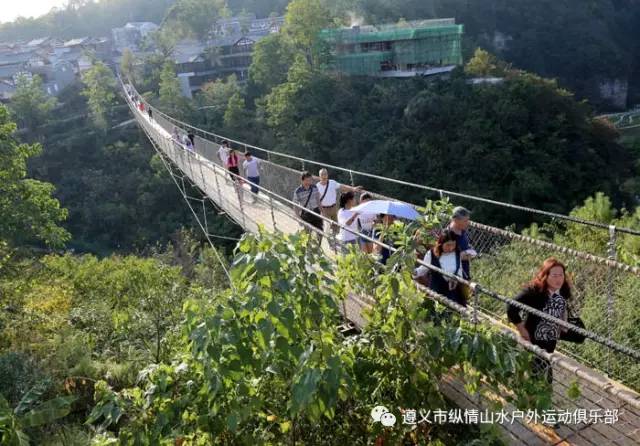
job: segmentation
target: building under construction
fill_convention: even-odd
[[[462,65],[461,43],[463,31],[463,25],[455,23],[455,19],[437,19],[406,22],[390,25],[362,26],[354,26],[350,28],[326,29],[321,31],[321,38],[330,45],[332,57],[331,66],[335,71],[349,75],[393,77],[406,77],[418,75],[431,75],[450,71],[458,65]]]

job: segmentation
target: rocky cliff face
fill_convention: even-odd
[[[562,85],[576,94],[578,98],[585,98],[599,110],[614,111],[626,109],[629,101],[629,96],[633,94],[632,81],[624,76],[607,77],[591,73],[582,73],[587,76],[583,78],[573,78],[565,76],[558,72],[538,72],[535,61],[532,66],[527,66],[527,62],[522,60],[513,60],[510,48],[515,41],[513,36],[495,29],[491,34],[487,33],[480,35],[479,41],[480,45],[484,44],[499,57],[513,63],[516,67],[526,69],[547,77],[557,77]],[[545,59],[543,55],[542,59],[538,58],[538,63]],[[532,54],[532,59],[536,55]]]
[[[492,41],[493,47],[497,52],[501,52],[505,51],[508,47],[508,43],[513,40],[513,37],[509,35],[496,30],[494,33]]]

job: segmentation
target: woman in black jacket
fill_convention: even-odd
[[[423,258],[423,262],[436,267],[454,276],[463,277],[463,271],[461,261],[461,253],[458,243],[460,239],[458,235],[450,229],[446,229],[439,237],[434,247],[428,251]],[[430,279],[429,288],[439,294],[445,296],[460,305],[466,307],[467,303],[462,291],[460,283],[435,271],[431,271],[425,266],[421,264],[414,272],[415,276],[419,281],[421,277],[429,275]]]
[[[568,301],[571,297],[571,283],[566,274],[566,266],[554,258],[548,258],[543,263],[540,269],[534,278],[518,295],[514,300],[555,317],[566,321],[568,313]],[[521,310],[512,305],[507,305],[508,320],[515,325],[522,338],[543,349],[550,353],[554,352],[561,333],[565,330],[553,322],[532,314],[526,313],[524,321],[521,315]],[[544,373],[551,384],[552,378],[551,365],[544,359],[536,357],[534,364],[534,371],[538,374]]]

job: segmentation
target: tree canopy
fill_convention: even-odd
[[[38,78],[20,78],[17,97],[9,105],[20,130],[0,105],[0,440],[52,446],[61,444],[501,444],[494,432],[457,426],[386,430],[370,423],[369,409],[382,401],[392,407],[446,407],[439,382],[453,370],[471,393],[481,386],[510,390],[504,397],[517,408],[547,407],[551,402],[548,384],[533,377],[530,355],[494,330],[474,326],[443,309],[417,290],[410,273],[415,265],[415,234],[430,234],[443,224],[440,217],[453,209],[447,200],[427,203],[426,219],[413,226],[397,222],[399,252],[382,268],[371,257],[353,250],[337,259],[337,268],[321,252],[308,249],[308,234],[245,234],[223,214],[205,210],[208,231],[231,240],[215,242],[234,259],[216,254],[199,235],[181,229],[195,224],[162,161],[133,122],[108,67],[98,62],[83,75],[83,83],[61,92],[57,102],[44,95]],[[46,33],[54,36],[105,33],[115,21],[164,19],[162,30],[153,36],[160,51],[145,56],[138,65],[129,52],[123,56],[122,68],[152,104],[201,128],[293,155],[418,183],[564,213],[612,225],[640,228],[639,151],[621,146],[614,128],[593,117],[593,109],[582,98],[600,81],[630,74],[634,64],[625,58],[638,49],[624,44],[638,7],[624,0],[574,1],[537,3],[465,0],[73,0],[68,7],[39,19],[0,26],[0,37]],[[375,79],[341,77],[323,70],[325,50],[317,39],[317,30],[362,19],[374,24],[454,14],[467,27],[466,64],[445,78]],[[247,28],[247,13],[287,13],[284,31],[256,44],[248,84],[233,77],[205,84],[193,101],[182,97],[171,54],[177,37],[204,37],[216,18],[243,13],[242,28]],[[475,260],[474,279],[512,295],[545,251],[520,248],[517,241],[492,246],[492,253]],[[515,225],[536,238],[604,253],[607,235],[573,224],[530,225],[530,219],[505,211],[474,209],[474,220],[498,226]],[[637,350],[638,277],[615,274],[620,297],[615,301],[621,315],[611,334]],[[581,315],[589,326],[602,319],[602,296],[593,283],[612,271],[589,266],[579,270]],[[344,336],[335,327],[343,322],[339,309],[351,293],[371,296],[376,302],[359,334]],[[424,193],[364,179],[366,189],[424,204]],[[609,358],[590,342],[580,356],[614,373],[624,366],[636,377],[637,364],[620,362],[610,369]],[[619,260],[636,265],[640,262],[640,239],[625,235],[615,241]],[[76,251],[15,256],[15,250],[39,244]],[[202,191],[185,183],[185,194],[198,200]],[[570,45],[585,42],[570,61]],[[212,49],[205,56],[221,61],[221,52]],[[21,144],[19,137],[42,144]]]
[[[98,61],[94,61],[92,67],[82,74],[82,81],[85,86],[82,94],[86,97],[93,122],[97,128],[105,131],[109,125],[109,115],[111,107],[115,102],[115,91],[117,87],[115,78],[112,71],[102,62]]]
[[[517,67],[550,78],[558,78],[561,85],[574,91],[579,98],[587,98],[600,108],[623,107],[628,92],[628,104],[635,104],[640,96],[640,46],[636,44],[634,30],[640,26],[640,8],[635,0],[593,0],[585,8],[582,0],[528,2],[504,0],[475,1],[461,0],[436,0],[427,2],[419,0],[295,0],[231,0],[224,2],[217,0],[104,0],[99,2],[75,2],[36,19],[23,19],[0,25],[0,40],[32,39],[48,35],[61,38],[71,38],[85,35],[108,36],[112,28],[122,26],[128,21],[143,21],[164,22],[174,35],[204,37],[215,19],[223,14],[237,15],[245,11],[254,13],[259,17],[266,17],[273,13],[282,14],[289,8],[291,12],[287,27],[303,46],[308,46],[310,38],[318,28],[335,22],[348,25],[352,20],[368,24],[394,23],[401,19],[420,19],[440,17],[454,17],[465,26],[464,50],[468,59],[479,45]],[[608,86],[619,88],[617,98],[603,96]]]
[[[16,126],[9,118],[9,113],[5,106],[0,105],[0,241],[5,241],[15,246],[25,243],[40,242],[53,247],[61,247],[69,238],[69,233],[59,225],[67,218],[67,211],[61,207],[59,201],[53,198],[54,186],[49,183],[35,180],[27,177],[27,163],[28,159],[39,154],[43,148],[37,144],[29,145],[20,143],[15,136]]]
[[[50,117],[51,113],[56,106],[57,102],[56,98],[49,95],[44,91],[41,77],[36,75],[29,78],[24,74],[17,76],[16,87],[16,92],[12,97],[10,107],[13,117],[22,127],[27,129],[32,132],[37,132],[39,127],[47,121]]]
[[[471,85],[462,73],[456,73],[450,81],[431,82],[419,79],[409,80],[337,79],[320,72],[310,72],[303,60],[294,63],[289,71],[287,81],[277,86],[266,96],[265,119],[269,128],[276,136],[279,148],[293,154],[334,164],[437,187],[560,212],[568,212],[585,197],[597,191],[603,191],[612,197],[617,204],[632,203],[635,194],[633,156],[616,142],[617,132],[591,118],[591,109],[553,82],[530,74],[515,72],[498,84]],[[406,193],[388,185],[379,185],[389,195]],[[510,224],[515,215],[504,215],[504,219],[495,219],[493,223]]]
[[[208,33],[211,29],[212,25],[219,16],[219,12],[225,4],[220,0],[177,0],[167,11],[164,18],[165,25],[169,27],[175,32],[181,35],[202,39],[206,38]]]
[[[105,1],[81,1],[69,2],[66,7],[55,8],[50,12],[38,18],[19,18],[12,22],[0,24],[0,41],[27,40],[48,36],[64,39],[76,38],[82,36],[90,36],[99,37],[111,35],[111,29],[122,26],[126,23],[132,21],[148,21],[160,23],[167,9],[176,0],[107,0]]]
[[[179,81],[176,74],[173,62],[167,59],[164,64],[160,73],[159,94],[159,101],[163,108],[170,114],[180,116],[188,105],[182,93]]]

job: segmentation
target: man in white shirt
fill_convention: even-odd
[[[258,187],[260,183],[260,175],[259,171],[260,163],[260,159],[254,158],[250,152],[245,152],[245,160],[243,163],[243,167],[244,173],[249,183],[251,188],[251,192],[256,195],[260,192]],[[253,197],[253,202],[255,202],[257,198]]]
[[[337,214],[338,208],[337,204],[338,196],[338,192],[344,192],[348,191],[357,192],[363,189],[359,186],[354,187],[343,185],[334,180],[329,179],[328,169],[322,168],[319,172],[320,181],[316,184],[320,197],[320,204],[321,214],[325,217],[337,222]],[[331,224],[331,230],[335,236],[338,231],[339,226]]]
[[[226,168],[228,160],[229,154],[229,146],[228,141],[224,140],[218,151],[218,156],[221,162],[221,165]]]

